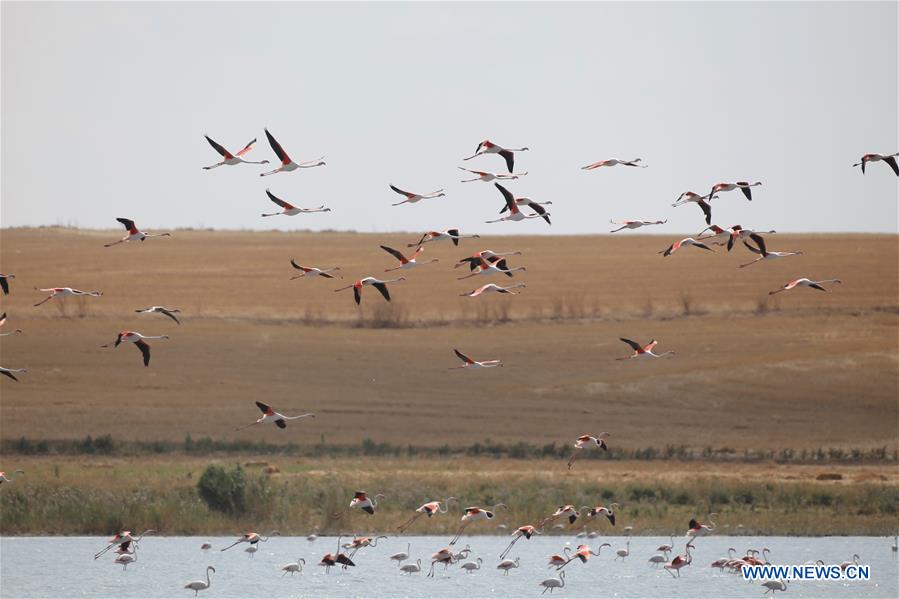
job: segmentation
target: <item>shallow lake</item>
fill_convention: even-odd
[[[853,552],[861,555],[860,563],[871,565],[870,582],[826,581],[789,582],[785,597],[899,597],[899,559],[891,550],[892,538],[852,537],[799,538],[791,537],[705,537],[697,541],[692,565],[683,569],[679,579],[649,566],[647,560],[667,537],[633,537],[628,558],[615,560],[615,550],[625,548],[625,537],[578,539],[571,536],[545,536],[519,540],[509,557],[520,557],[520,567],[506,576],[496,568],[499,553],[508,545],[509,537],[473,536],[460,539],[457,548],[471,547],[470,559],[483,558],[483,568],[469,575],[456,564],[445,571],[438,565],[433,578],[426,578],[431,554],[447,545],[448,538],[412,536],[382,539],[377,547],[361,549],[353,559],[358,566],[345,571],[334,567],[329,574],[317,562],[336,547],[336,537],[320,537],[311,543],[303,537],[273,537],[251,557],[243,543],[224,553],[219,550],[234,541],[236,537],[144,537],[135,561],[124,570],[111,551],[96,561],[92,555],[106,546],[106,537],[5,537],[0,540],[0,595],[6,597],[193,597],[193,591],[183,588],[187,582],[204,578],[207,564],[216,568],[210,589],[200,592],[200,597],[535,597],[543,591],[538,582],[559,574],[546,565],[550,555],[560,553],[567,542],[573,548],[583,541],[595,549],[603,541],[613,545],[586,563],[572,562],[566,569],[566,585],[552,594],[561,597],[761,597],[765,589],[758,582],[748,583],[739,576],[708,567],[712,561],[726,555],[728,547],[735,547],[742,556],[747,548],[770,548],[771,563],[798,564],[821,559],[830,564],[851,560]],[[401,573],[388,556],[405,549],[411,543],[412,562],[421,557],[423,572],[409,576]],[[302,573],[282,576],[281,566],[305,557],[307,564]],[[683,541],[675,538],[677,552],[683,552]],[[205,552],[200,547],[205,540],[214,548]]]

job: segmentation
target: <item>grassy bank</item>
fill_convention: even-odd
[[[556,460],[502,460],[478,458],[356,458],[311,459],[267,456],[214,459],[182,456],[82,460],[75,456],[4,457],[5,468],[25,468],[26,474],[0,491],[0,534],[109,534],[117,530],[154,528],[166,534],[232,534],[248,530],[280,529],[284,534],[305,534],[317,527],[324,532],[350,531],[390,533],[424,501],[456,495],[464,505],[506,503],[510,509],[498,511],[497,520],[471,526],[472,533],[495,534],[499,523],[511,528],[536,521],[564,502],[576,505],[620,503],[617,528],[595,522],[602,534],[620,534],[624,526],[634,526],[634,534],[663,534],[683,532],[690,517],[704,518],[709,511],[718,512],[720,529],[728,534],[847,535],[883,535],[896,528],[899,494],[895,466],[744,464],[615,461],[579,463],[571,474]],[[243,508],[230,513],[212,510],[197,492],[197,482],[210,463],[232,471],[237,466],[244,475]],[[343,509],[357,488],[386,494],[375,517],[355,512],[335,521],[330,515]],[[418,522],[412,532],[450,534],[458,524],[459,506],[453,505],[450,514]]]

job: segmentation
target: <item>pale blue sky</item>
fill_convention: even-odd
[[[113,228],[117,216],[129,216],[145,227],[300,228],[375,231],[447,228],[499,233],[607,233],[609,219],[669,218],[665,231],[698,232],[704,225],[696,206],[670,207],[681,191],[705,192],[717,181],[762,180],[751,204],[735,191],[714,202],[715,222],[787,231],[897,231],[897,179],[884,163],[872,165],[866,176],[849,166],[865,152],[897,152],[897,3],[552,3],[451,4],[25,3],[2,2],[2,226],[70,224],[89,228]],[[507,147],[529,146],[516,167],[531,174],[508,185],[517,194],[552,201],[553,227],[540,220],[489,225],[503,202],[491,183],[461,183],[460,165],[501,172],[504,163],[495,155],[462,162],[485,137]],[[255,136],[260,140],[250,159],[275,159],[262,133],[268,125],[295,160],[326,156],[326,167],[260,178],[255,164],[201,171],[219,157],[203,140],[204,132],[234,151]],[[273,207],[264,194],[265,187],[300,206],[329,205],[333,213],[261,219]],[[444,187],[448,197],[398,207],[388,184],[422,192]],[[580,171],[580,166],[608,157],[643,158],[648,167]]]

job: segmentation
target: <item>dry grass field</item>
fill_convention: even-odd
[[[18,382],[0,379],[0,430],[3,438],[69,439],[110,434],[121,440],[183,440],[185,436],[293,442],[357,443],[365,438],[400,444],[459,446],[482,440],[568,443],[583,432],[612,431],[611,443],[623,447],[678,445],[744,448],[897,447],[899,416],[899,303],[896,235],[771,235],[771,250],[803,250],[806,255],[740,269],[736,266],[754,257],[742,247],[714,254],[689,247],[665,259],[656,253],[680,236],[486,237],[482,239],[427,244],[424,255],[441,261],[404,273],[409,280],[390,286],[395,301],[389,306],[369,287],[360,310],[353,304],[351,291],[331,291],[361,275],[381,276],[395,261],[377,246],[383,244],[405,250],[418,234],[279,233],[176,231],[173,237],[103,248],[122,232],[43,228],[0,231],[0,271],[15,274],[10,295],[0,299],[9,319],[5,329],[22,328],[25,334],[0,339],[0,365],[30,369]],[[514,279],[528,284],[519,296],[463,298],[458,295],[494,278],[456,281],[455,260],[483,248],[524,251],[509,263],[528,267]],[[281,429],[256,427],[236,434],[232,429],[259,416],[253,400],[265,401],[287,413],[315,411],[318,418]],[[144,369],[136,348],[100,349],[124,328],[172,338],[153,342],[152,364]],[[630,351],[617,337],[659,341],[658,351],[675,350],[675,357],[647,362],[615,361]],[[103,297],[31,307],[44,296],[32,288],[53,286],[103,290]],[[843,279],[830,295],[803,288],[769,298],[767,292],[799,276]],[[306,265],[341,266],[345,281],[291,280],[290,257]],[[452,371],[454,346],[478,359],[502,358],[506,367],[485,371]],[[133,310],[156,304],[182,309],[181,327],[160,315],[135,314]]]

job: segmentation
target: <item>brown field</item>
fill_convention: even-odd
[[[47,228],[0,231],[0,271],[16,274],[11,295],[0,300],[9,317],[6,329],[24,328],[25,334],[0,339],[0,365],[30,369],[18,382],[0,379],[0,430],[3,438],[66,439],[110,434],[117,439],[181,441],[186,436],[358,444],[363,438],[399,444],[460,446],[477,441],[569,442],[584,432],[612,431],[611,442],[623,447],[678,445],[744,448],[899,447],[899,301],[896,235],[772,235],[771,249],[802,249],[804,256],[737,269],[752,256],[743,248],[715,254],[687,248],[667,259],[655,253],[679,236],[500,237],[428,244],[424,255],[441,261],[406,273],[408,281],[390,286],[395,300],[390,307],[369,287],[358,310],[349,291],[332,293],[340,285],[322,279],[289,281],[291,256],[305,264],[342,267],[345,277],[380,275],[395,263],[378,244],[405,249],[416,234],[338,234],[177,231],[173,237],[103,249],[120,231],[81,231]],[[518,297],[459,298],[458,294],[494,278],[455,281],[454,259],[487,248],[525,252],[509,262],[529,268],[514,279],[529,284]],[[257,428],[235,434],[233,427],[255,420],[257,398],[286,412],[315,411],[319,417],[282,430]],[[135,348],[100,349],[124,328],[172,338],[153,342],[153,363],[145,369]],[[629,351],[617,337],[660,340],[658,351],[675,350],[674,358],[643,363],[615,361]],[[52,286],[104,290],[103,298],[31,307],[44,296],[32,288]],[[768,299],[768,291],[800,276],[843,279],[830,295],[803,288]],[[452,371],[454,346],[480,359],[502,358],[506,368],[474,372]],[[181,327],[159,315],[137,315],[132,310],[157,303],[184,310]]]

